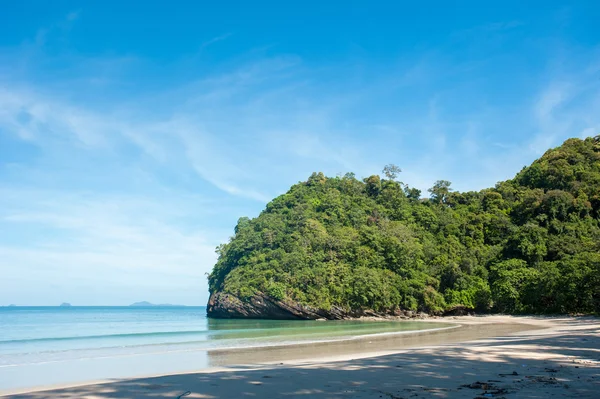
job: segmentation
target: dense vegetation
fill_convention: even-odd
[[[593,138],[568,140],[560,147],[550,150],[514,178],[478,192],[454,193],[448,181],[439,181],[429,190],[431,198],[423,199],[419,190],[407,186],[397,180],[400,170],[392,164],[384,169],[385,178],[371,176],[360,182],[353,174],[332,178],[316,172],[305,182],[294,185],[289,192],[274,199],[256,219],[240,218],[231,241],[217,248],[219,258],[209,279],[211,292],[226,292],[245,300],[259,292],[282,301],[293,301],[316,308],[367,309],[387,313],[399,309],[438,313],[459,306],[485,311],[516,313],[599,313],[600,306],[600,136]]]

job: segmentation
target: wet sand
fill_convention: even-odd
[[[308,361],[316,359],[343,360],[352,357],[372,356],[393,353],[403,349],[419,347],[433,346],[474,340],[487,337],[504,335],[533,329],[537,327],[528,324],[514,323],[457,323],[457,320],[445,318],[426,321],[438,321],[441,329],[394,334],[376,335],[359,339],[329,342],[322,343],[318,342],[288,346],[277,346],[258,349],[254,348],[238,350],[215,350],[209,352],[209,366],[214,367],[259,363],[275,363],[283,361]]]
[[[538,398],[561,397],[600,398],[600,320],[596,318],[553,318],[490,316],[445,318],[435,321],[461,325],[457,328],[393,336],[388,335],[348,341],[244,350],[225,350],[208,352],[210,369],[191,373],[114,381],[19,394],[7,397],[24,399],[55,398],[175,398],[190,390],[189,398],[241,398],[246,397],[269,398],[281,397],[292,398],[471,398],[500,397]]]

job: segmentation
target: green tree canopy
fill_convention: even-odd
[[[451,182],[444,180],[439,180],[434,183],[434,185],[427,191],[431,193],[431,199],[436,202],[441,203],[445,202],[447,199],[451,190],[450,185],[451,187]]]
[[[448,181],[438,180],[430,190],[432,200],[420,200],[420,191],[396,181],[400,169],[391,164],[383,168],[387,181],[374,174],[361,182],[352,173],[331,179],[318,172],[267,204],[265,209],[256,219],[240,218],[231,241],[218,248],[218,260],[209,278],[211,293],[224,292],[243,301],[260,294],[285,303],[294,303],[318,309],[388,312],[400,310],[418,310],[437,313],[459,306],[485,311],[489,310],[512,313],[531,312],[600,312],[600,137],[584,139],[569,139],[561,146],[548,151],[514,178],[478,192],[453,192]]]

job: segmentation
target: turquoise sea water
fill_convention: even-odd
[[[195,370],[210,366],[207,354],[212,349],[259,347],[307,342],[349,339],[371,334],[391,333],[440,327],[436,324],[419,322],[304,321],[242,320],[221,320],[207,319],[205,307],[2,307],[0,311],[0,391],[41,385],[73,383],[92,380]]]

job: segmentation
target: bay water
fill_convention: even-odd
[[[0,307],[0,393],[43,386],[73,384],[89,381],[183,372],[203,369],[211,366],[209,353],[214,350],[269,347],[314,342],[347,340],[376,334],[392,334],[410,331],[437,328],[440,324],[423,322],[333,321],[225,320],[207,319],[205,307]]]

